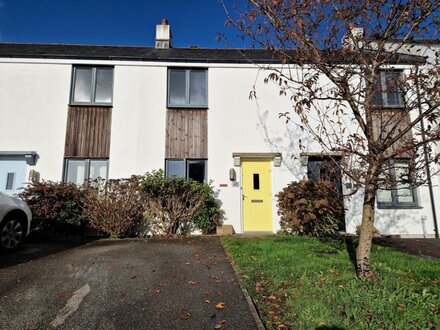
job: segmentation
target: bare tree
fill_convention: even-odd
[[[415,187],[426,182],[428,165],[439,160],[439,155],[435,155],[435,143],[439,141],[440,69],[437,60],[427,64],[424,58],[417,56],[419,50],[408,46],[414,38],[438,37],[439,29],[440,2],[436,0],[308,0],[245,0],[234,6],[232,11],[223,3],[228,16],[227,24],[235,26],[245,40],[251,41],[251,47],[265,49],[276,56],[278,64],[265,66],[269,71],[266,81],[273,81],[279,84],[281,95],[291,96],[293,110],[279,115],[291,120],[298,120],[300,128],[313,136],[325,153],[332,154],[338,152],[346,159],[339,164],[345,176],[353,182],[354,188],[364,191],[361,229],[357,254],[357,274],[361,277],[374,277],[370,261],[375,206],[377,195],[386,200],[398,199],[410,201]]]

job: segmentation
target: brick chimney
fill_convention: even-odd
[[[164,49],[171,48],[171,30],[166,19],[162,19],[162,23],[160,25],[156,25],[156,37],[155,48]]]

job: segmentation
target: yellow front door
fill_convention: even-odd
[[[245,232],[269,231],[273,231],[272,222],[272,206],[271,171],[270,160],[244,160],[242,163],[242,178],[243,208],[243,226]]]

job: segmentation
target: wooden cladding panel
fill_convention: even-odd
[[[97,157],[108,158],[110,151],[111,119],[112,109],[107,107],[72,107],[68,108],[68,114],[65,147],[65,157]]]
[[[373,135],[376,140],[383,141],[391,130],[394,129],[394,131],[391,135],[391,139],[410,125],[410,117],[408,113],[404,113],[403,110],[398,109],[394,110],[388,109],[381,109],[373,112],[373,120],[374,124],[373,129]],[[412,145],[412,132],[410,130],[401,138],[389,148],[386,151],[385,155],[389,156],[395,153],[399,154],[400,157],[405,158],[410,158],[414,155],[411,149],[404,152],[400,152],[399,150],[404,150]]]
[[[166,158],[208,158],[207,130],[207,117],[208,111],[199,109],[167,109],[166,138]]]

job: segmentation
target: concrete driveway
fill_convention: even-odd
[[[44,245],[34,248],[30,245],[15,256],[0,254],[0,329],[45,329],[49,328],[72,329],[256,329],[256,324],[218,238],[217,237],[165,240],[103,240],[69,248],[63,251],[54,250],[46,255],[40,252]],[[21,259],[28,261],[20,264]]]

